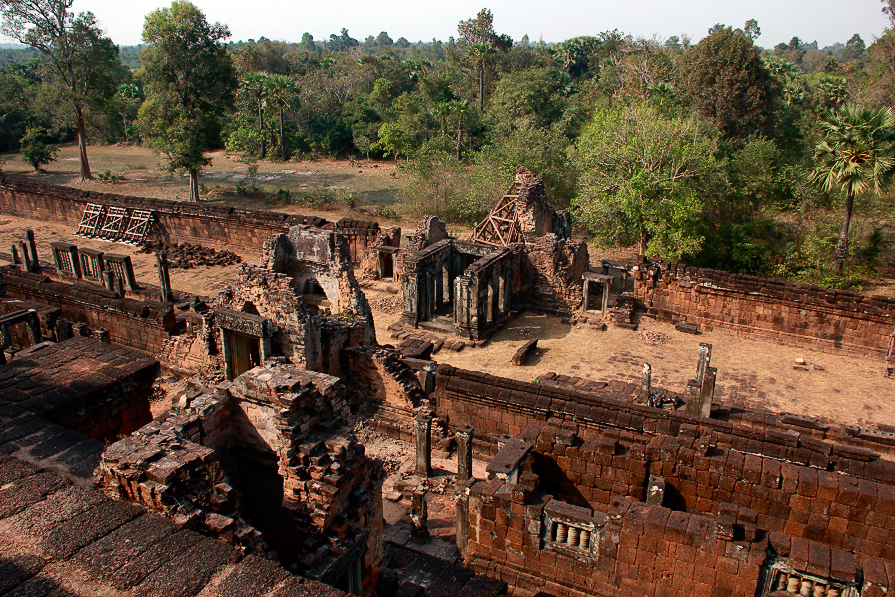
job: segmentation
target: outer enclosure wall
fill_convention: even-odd
[[[315,216],[305,216],[266,211],[244,210],[228,207],[91,192],[70,188],[4,178],[0,180],[0,212],[21,217],[60,222],[77,228],[87,203],[95,203],[155,211],[155,220],[150,236],[170,242],[200,244],[204,246],[255,254],[260,253],[263,245],[270,235],[288,232],[290,227],[303,224],[319,227],[330,226],[348,239],[353,263],[357,262],[378,231],[378,224],[374,222],[344,219],[335,225]]]
[[[867,296],[844,290],[828,289],[781,280],[755,277],[715,270],[689,267],[679,263],[641,261],[634,269],[635,297],[650,316],[667,321],[697,323],[706,329],[721,328],[743,336],[764,338],[826,351],[858,354],[885,353],[895,322],[895,299],[875,295]]]

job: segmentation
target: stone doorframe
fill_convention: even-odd
[[[214,321],[220,332],[225,379],[233,380],[231,360],[229,334],[235,333],[260,339],[260,360],[262,364],[272,356],[272,351],[270,337],[270,320],[257,315],[223,308],[214,309]]]

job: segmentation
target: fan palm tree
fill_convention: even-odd
[[[270,75],[264,72],[253,72],[245,75],[240,85],[243,91],[257,104],[259,120],[259,132],[262,136],[261,141],[261,158],[264,159],[266,155],[266,143],[264,137],[264,122],[263,111],[267,80]]]
[[[855,105],[845,105],[840,109],[827,113],[820,123],[824,139],[815,147],[814,156],[816,166],[812,178],[827,191],[841,188],[846,200],[844,218],[834,259],[834,269],[837,275],[841,274],[848,247],[848,235],[854,200],[856,196],[870,189],[878,195],[890,180],[895,164],[892,151],[895,138],[895,111],[888,107],[875,110]]]
[[[286,106],[290,104],[293,99],[298,92],[298,88],[293,78],[285,75],[274,74],[267,77],[267,84],[265,94],[265,98],[278,107],[279,112],[280,140],[281,152],[283,161],[287,161],[287,152],[284,134],[284,110]]]
[[[479,107],[482,112],[483,110],[485,79],[485,70],[487,66],[493,59],[497,51],[490,43],[482,42],[469,45],[468,56],[477,72],[479,97]]]

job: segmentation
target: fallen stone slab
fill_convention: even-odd
[[[522,366],[537,346],[537,339],[533,339],[524,343],[515,353],[511,360],[513,365],[518,366]]]

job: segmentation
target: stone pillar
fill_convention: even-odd
[[[470,489],[475,480],[473,479],[465,483],[461,484],[457,491],[455,496],[456,514],[456,522],[455,535],[457,548],[461,555],[461,558],[466,559],[467,555],[469,532],[469,501]]]
[[[31,262],[31,271],[37,271],[40,267],[35,238],[33,230],[29,228],[25,232],[26,239],[29,249],[29,255]]]
[[[110,335],[108,330],[104,328],[100,328],[94,332],[94,337],[104,344],[110,344]]]
[[[67,320],[60,318],[55,323],[55,332],[56,342],[61,342],[72,337],[73,337],[71,325]]]
[[[126,284],[129,290],[138,290],[138,285],[136,280],[131,258],[130,256],[125,256],[125,258],[122,262],[122,266],[124,271]]]
[[[19,251],[22,256],[22,264],[24,272],[32,272],[33,270],[32,262],[29,256],[27,246],[23,240],[18,242]]]
[[[711,414],[711,407],[713,398],[716,379],[717,369],[712,367],[707,367],[705,373],[701,388],[700,399],[700,416],[708,418]]]
[[[16,244],[11,244],[12,265],[21,265],[21,260],[19,254],[18,248]]]
[[[700,343],[698,351],[698,364],[696,377],[696,381],[698,385],[702,386],[707,367],[710,365],[712,349],[712,345],[707,343]]]
[[[589,309],[589,280],[585,277],[583,280],[583,294],[582,311],[585,312]]]
[[[219,327],[220,335],[221,355],[224,367],[224,375],[226,380],[232,381],[234,377],[231,362],[231,357],[229,344],[227,341],[226,331],[222,328]]]
[[[167,256],[165,251],[161,251],[156,254],[161,292],[161,302],[173,302],[174,300],[170,282],[168,269]]]
[[[700,393],[701,395],[701,386],[698,385],[695,380],[689,380],[685,389],[686,413],[695,416],[700,416],[701,410]]]
[[[117,293],[116,284],[116,278],[115,273],[111,270],[105,270],[102,274],[103,285],[109,292]]]
[[[431,426],[432,420],[430,416],[423,414],[418,414],[414,421],[414,433],[416,452],[416,463],[415,472],[427,479],[431,472]]]
[[[641,386],[640,393],[643,403],[647,403],[649,399],[651,391],[651,367],[649,363],[644,363],[643,365]]]
[[[458,477],[457,481],[458,485],[464,484],[473,477],[472,467],[473,463],[472,451],[473,445],[474,427],[467,425],[460,425],[457,429],[456,434],[458,461]]]
[[[9,326],[4,324],[5,325],[0,325],[0,337],[2,337],[2,347],[5,348],[11,346],[11,334],[9,328]]]
[[[418,542],[425,542],[429,537],[429,533],[427,527],[427,490],[419,485],[411,492],[411,511],[410,516],[412,524],[411,533],[411,537]]]
[[[29,316],[27,320],[27,325],[32,343],[32,345],[40,343],[42,340],[42,335],[39,318],[37,311],[33,309],[29,309],[28,312]]]
[[[611,284],[612,283],[604,281],[602,284],[602,297],[601,312],[605,315],[608,309],[609,295]]]

